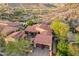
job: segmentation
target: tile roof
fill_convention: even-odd
[[[32,32],[41,32],[34,37],[36,38],[32,38],[34,42],[34,43],[38,44],[36,43],[41,44],[42,44],[50,46],[52,43],[52,32],[49,26],[45,24],[35,24],[35,25],[27,27],[25,30],[25,31]]]
[[[8,26],[4,27],[0,34],[4,36],[6,36],[11,33],[17,31],[19,29],[17,27],[13,27]]]
[[[51,32],[51,30],[49,26],[45,24],[36,24],[32,26],[28,26],[25,30],[25,31],[32,32],[42,32],[47,31]]]
[[[52,35],[42,34],[37,34],[35,38],[34,39],[34,43],[42,44],[50,46],[52,43]]]
[[[17,31],[19,32],[14,32],[7,36],[8,37],[16,38],[19,39],[23,37],[25,35],[26,35],[24,31]]]
[[[27,35],[23,32],[25,31],[17,31],[19,32],[14,32],[9,35],[6,37],[5,36],[5,41],[6,43],[15,41],[15,39],[18,39],[23,38]]]
[[[32,32],[37,32],[35,28],[36,28],[36,25],[32,25],[34,26],[28,26],[25,30],[25,31]]]

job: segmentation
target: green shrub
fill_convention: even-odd
[[[42,22],[37,18],[39,17],[34,16],[30,18],[29,19],[24,21],[23,24],[25,26],[30,26],[34,24]]]
[[[19,55],[27,55],[27,53],[29,53],[31,49],[31,42],[28,40],[20,39],[22,40],[16,40],[15,42],[11,42],[6,45],[4,49],[4,53],[6,53],[8,55],[16,55],[14,56]]]
[[[61,39],[58,43],[57,48],[58,50],[56,55],[61,56],[68,56],[68,41],[64,38],[65,39]]]
[[[69,31],[69,26],[66,24],[57,19],[58,20],[56,20],[52,22],[50,28],[51,26],[52,31],[53,29],[54,31],[57,35],[59,37],[66,37]]]
[[[73,42],[75,43],[71,43],[67,46],[69,47],[68,52],[69,50],[69,55],[74,56],[79,56],[79,43]]]
[[[69,31],[69,26],[58,19],[52,22],[50,28],[51,26],[52,31],[53,29],[59,39],[58,41],[57,48],[57,55],[66,56],[68,55],[68,46],[67,35]]]
[[[75,56],[79,56],[79,33],[75,33],[75,42],[71,42],[68,46],[69,50],[67,51],[69,51],[69,55]]]
[[[79,33],[76,33],[75,36],[76,41],[75,39],[75,41],[79,43]]]
[[[5,42],[3,38],[4,37],[0,37],[0,48],[5,46]]]
[[[27,23],[27,25],[33,25],[33,21],[31,20],[29,20],[25,23]]]
[[[20,8],[16,8],[13,13],[14,13],[15,16],[21,16],[25,14],[25,13],[24,9]]]

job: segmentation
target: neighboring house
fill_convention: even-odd
[[[42,34],[37,34],[35,38],[34,39],[34,43],[37,44],[41,44],[49,46],[51,46],[52,42],[52,35]]]
[[[0,20],[0,26],[8,26],[15,27],[22,28],[22,23],[18,22],[13,22],[6,20]]]
[[[15,32],[20,28],[14,27],[7,26],[5,27],[4,27],[0,34],[3,36],[6,36],[14,32]]]
[[[51,55],[52,55],[52,50],[53,38],[52,40],[53,37],[52,32],[49,25],[45,24],[34,24],[36,25],[28,26],[25,30],[25,31],[27,34],[28,37],[29,32],[32,37],[31,39],[33,40],[34,44],[40,44],[49,46],[50,53],[48,54]]]
[[[11,22],[6,20],[4,21],[5,20],[0,20],[0,35],[3,37],[5,37],[5,41],[7,42],[12,41],[16,40],[14,39],[25,38],[26,36],[26,35],[24,31],[20,31],[18,30],[23,29],[22,23],[21,25],[19,22]]]
[[[5,21],[7,20],[3,21],[5,20],[0,20],[0,35],[6,36],[12,33],[12,32],[16,32],[18,30],[23,28],[22,24],[18,23],[20,22],[15,22]]]
[[[3,22],[1,19],[0,21],[0,33],[2,31],[4,27],[8,26],[9,25],[5,23],[9,21],[4,22],[6,21]]]
[[[15,41],[15,39],[26,38],[31,38],[34,43],[34,46],[37,44],[47,45],[49,47],[50,53],[49,55],[52,55],[52,50],[53,46],[52,48],[53,44],[53,39],[52,30],[51,30],[49,25],[45,24],[37,24],[30,26],[29,25],[26,29],[25,27],[25,30],[21,31],[16,31],[21,28],[18,27],[21,26],[19,23],[17,23],[6,21],[5,22],[1,21],[0,23],[0,27],[4,26],[2,30],[1,31],[1,35],[4,35],[5,37],[5,42],[7,43],[11,41]]]
[[[17,39],[26,38],[27,36],[24,31],[17,31],[19,32],[14,32],[9,35],[5,38],[5,41],[6,43],[15,41]]]
[[[25,30],[25,32],[38,33],[43,33],[43,32],[48,34],[49,33],[50,35],[52,31],[51,30],[49,25],[45,24],[36,24],[32,26],[28,26]]]

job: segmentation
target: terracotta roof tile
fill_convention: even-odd
[[[23,32],[19,31],[17,32],[15,32],[9,35],[8,37],[11,37],[19,39],[25,35],[26,34],[22,31]]]
[[[51,32],[51,30],[49,26],[45,24],[36,24],[32,26],[28,26],[25,30],[25,31],[32,32],[41,32],[46,31]]]
[[[16,31],[17,30],[19,29],[16,27],[5,26],[7,27],[3,28],[2,32],[1,30],[1,35],[6,36],[11,33]]]
[[[47,35],[41,34],[37,34],[35,38],[34,37],[34,42],[39,44],[50,45],[52,44],[52,35]]]

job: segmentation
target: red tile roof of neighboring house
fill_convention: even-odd
[[[13,38],[18,36],[21,32],[15,32],[11,34],[7,37],[13,37]]]
[[[28,26],[25,30],[25,31],[32,32],[37,32],[35,28],[36,28],[36,25],[32,25],[34,26]]]
[[[7,26],[16,27],[20,28],[18,27],[22,27],[22,24],[20,22],[16,22],[6,21],[7,20],[3,21],[5,20],[0,20],[0,26]]]
[[[27,27],[25,30],[25,31],[32,32],[40,32],[40,34],[38,34],[34,37],[36,38],[32,38],[34,42],[34,43],[38,44],[36,43],[41,44],[42,44],[50,46],[52,43],[52,32],[50,28],[51,27],[45,24],[35,24],[35,25]]]
[[[7,26],[6,27],[5,26],[1,32],[1,35],[6,36],[11,33],[16,31],[17,30],[19,29],[17,27],[13,27]]]
[[[3,27],[7,27],[3,25],[0,25],[0,32],[5,28]]]
[[[0,31],[3,30],[4,26],[5,27],[9,25],[4,22],[0,21]]]
[[[52,32],[49,26],[45,24],[36,24],[32,26],[28,26],[25,30],[25,31],[32,32],[44,32],[45,31]]]
[[[45,29],[46,30],[50,30],[50,29],[49,25],[44,24],[40,24],[40,26],[38,27]]]
[[[5,38],[5,42],[7,43],[10,42],[14,42],[16,38],[17,39],[20,39],[25,37],[26,35],[23,30],[22,32],[20,31],[19,31],[17,32],[12,33]]]
[[[35,38],[34,39],[34,43],[38,44],[36,43],[41,44],[42,44],[50,46],[52,43],[52,35],[42,34],[37,34]]]
[[[15,32],[9,35],[8,37],[11,37],[19,39],[25,35],[26,34],[22,31],[23,32],[19,31],[17,32]]]
[[[40,34],[47,35],[52,35],[52,33],[48,31],[44,32],[43,32]]]

